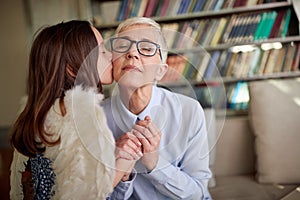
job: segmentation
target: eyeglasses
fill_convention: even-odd
[[[125,53],[129,51],[132,46],[133,43],[136,43],[136,46],[137,50],[141,55],[150,57],[155,55],[157,52],[158,49],[160,51],[160,45],[150,41],[144,41],[146,40],[138,41],[130,40],[130,39],[122,37],[116,37],[110,39],[112,51],[120,53]],[[160,52],[160,57],[161,57],[161,53]]]

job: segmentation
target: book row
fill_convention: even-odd
[[[283,38],[289,36],[297,35],[300,34],[294,31],[298,29],[290,30],[289,26],[291,25],[291,9],[282,9],[284,10],[255,13],[242,14],[219,18],[198,19],[180,22],[168,23],[162,23],[161,26],[169,49],[187,49],[202,46],[216,46],[220,44],[229,44],[227,43],[235,44],[248,43],[256,41],[260,41],[273,38]],[[111,37],[114,33],[114,29],[108,29],[106,30],[102,30],[101,32],[105,38]]]
[[[246,82],[237,82],[237,83],[227,86],[226,90],[226,92],[222,86],[210,87],[200,87],[194,88],[198,102],[199,101],[203,107],[208,107],[218,109],[244,110],[248,109],[249,103],[250,97],[249,99],[249,94],[248,83]]]
[[[237,14],[227,17],[195,20],[176,23],[168,23],[162,24],[163,33],[167,36],[166,38],[169,48],[182,49],[191,48],[197,46],[214,46],[225,43],[244,43],[268,39],[271,38],[282,38],[296,33],[289,32],[289,28],[291,17],[291,9],[284,9],[286,10],[263,12],[259,13]]]
[[[167,86],[163,84],[159,86],[165,87],[169,90],[178,93],[186,95],[191,97],[197,99],[204,108],[226,109],[237,110],[247,110],[249,102],[249,98],[248,83],[246,82],[238,82],[236,83],[232,83],[226,86],[226,90],[223,84],[218,84],[207,86],[202,87],[196,86],[191,87],[187,86],[187,87],[181,86],[183,87],[178,87],[170,85]]]
[[[117,17],[117,21],[122,21],[129,17],[140,16],[151,17],[158,16],[156,17],[170,16],[174,16],[182,14],[192,13],[211,10],[215,11],[223,9],[229,9],[237,7],[246,6],[251,6],[259,4],[273,2],[277,2],[274,0],[215,0],[124,0],[120,3]]]
[[[240,46],[239,50],[235,47],[225,50],[217,50],[209,52],[200,52],[183,55],[172,55],[168,57],[167,62],[170,68],[170,69],[162,81],[169,82],[175,81],[183,77],[188,80],[193,80],[197,81],[210,80],[222,77],[233,77],[237,78],[250,77],[256,75],[260,75],[273,74],[283,72],[299,71],[300,47],[300,43],[287,43],[283,44],[279,43],[274,43],[272,44],[264,44],[260,47],[254,46]]]

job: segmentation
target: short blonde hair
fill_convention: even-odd
[[[133,17],[127,19],[118,25],[117,30],[116,28],[115,34],[117,35],[122,32],[126,29],[131,26],[138,25],[147,25],[154,28],[158,32],[159,36],[159,44],[161,47],[160,51],[161,51],[162,62],[165,63],[166,63],[167,56],[168,52],[166,41],[163,35],[161,27],[157,22],[150,18],[144,17]]]

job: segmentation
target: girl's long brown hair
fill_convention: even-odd
[[[98,91],[102,91],[97,69],[97,56],[88,56],[92,51],[94,55],[98,55],[98,44],[90,23],[86,21],[79,21],[76,20],[47,27],[41,30],[36,37],[33,43],[30,54],[29,61],[28,88],[28,98],[26,106],[15,122],[11,130],[11,143],[20,153],[33,158],[36,154],[45,152],[45,145],[54,145],[60,143],[60,138],[56,141],[48,141],[45,136],[54,133],[47,133],[45,129],[44,124],[48,111],[57,99],[60,99],[60,106],[62,115],[66,115],[66,111],[63,100],[65,91],[70,89],[76,85],[80,84],[86,87],[100,87]],[[87,56],[91,59],[86,60]],[[38,142],[35,138],[39,138]]]

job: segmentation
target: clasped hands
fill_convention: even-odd
[[[116,149],[115,154],[116,158],[116,162],[122,163],[123,167],[127,168],[126,172],[130,173],[136,161],[140,159],[147,169],[147,170],[152,171],[155,167],[157,163],[158,159],[158,150],[160,142],[161,136],[161,132],[157,127],[151,120],[149,116],[146,116],[144,120],[139,121],[132,127],[131,131],[124,133],[121,137],[117,138],[116,143]],[[127,180],[125,179],[129,177],[124,177],[122,180]]]

